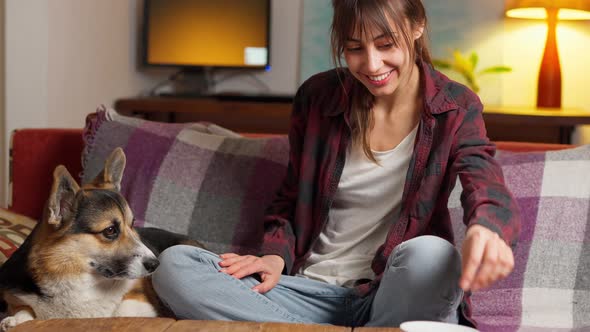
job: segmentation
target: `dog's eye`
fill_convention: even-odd
[[[105,237],[110,239],[115,238],[118,234],[118,230],[117,226],[110,226],[102,231],[102,233]]]

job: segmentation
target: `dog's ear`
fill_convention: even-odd
[[[48,203],[49,214],[48,219],[48,223],[53,225],[56,229],[60,228],[64,219],[67,219],[72,216],[73,210],[74,198],[80,187],[63,165],[58,165],[54,171],[53,176],[53,183]]]
[[[105,165],[104,173],[105,177],[105,182],[109,182],[113,184],[118,192],[121,188],[121,182],[125,167],[126,163],[126,158],[123,149],[119,147],[117,147],[106,160]]]
[[[106,159],[104,168],[92,182],[92,185],[99,188],[103,188],[114,187],[115,190],[120,191],[121,187],[121,182],[126,163],[126,158],[122,148],[118,147],[109,155],[110,156]]]

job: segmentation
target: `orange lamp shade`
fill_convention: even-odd
[[[590,20],[590,0],[506,0],[505,8],[507,17],[534,19],[547,19],[547,9],[559,9],[558,18],[560,20]]]
[[[561,71],[557,46],[556,33],[557,20],[590,20],[590,0],[505,0],[505,4],[506,16],[514,18],[539,19],[546,19],[548,23],[547,39],[539,73],[537,97],[537,107],[542,108],[561,108]]]

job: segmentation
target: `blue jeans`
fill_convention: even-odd
[[[296,276],[282,276],[278,284],[270,292],[259,294],[250,289],[260,281],[251,276],[239,280],[220,271],[218,255],[199,248],[181,245],[169,248],[160,255],[160,265],[152,277],[154,288],[160,297],[180,319],[308,323],[330,324],[345,326],[387,326],[396,327],[406,320],[432,320],[458,323],[458,309],[463,293],[458,284],[461,271],[460,253],[448,242],[435,236],[421,236],[400,244],[392,253],[378,289],[367,296],[361,297],[352,289]]]

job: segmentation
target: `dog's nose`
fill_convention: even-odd
[[[159,261],[158,260],[153,258],[150,258],[143,261],[143,265],[148,272],[150,273],[154,272],[159,265]]]

